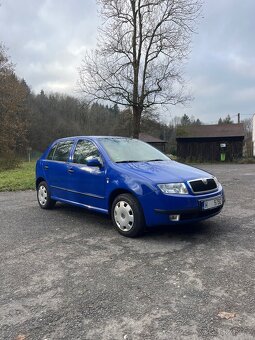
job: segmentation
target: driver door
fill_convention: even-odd
[[[107,209],[107,206],[105,196],[105,189],[106,179],[105,170],[100,153],[96,145],[92,142],[88,140],[82,139],[77,141],[72,158],[72,162],[69,163],[69,167],[68,172],[69,176],[70,190],[72,191],[73,201],[86,205],[90,207],[101,209]],[[88,166],[87,161],[92,158],[99,158],[102,165],[101,167],[95,166]]]

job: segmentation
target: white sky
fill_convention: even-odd
[[[255,112],[255,0],[204,0],[203,15],[198,26],[198,34],[194,36],[192,51],[188,62],[185,67],[185,73],[189,89],[194,99],[187,107],[170,107],[168,111],[170,115],[165,115],[167,121],[174,116],[186,113],[209,123],[217,122],[219,116],[224,117],[228,114],[233,116],[240,112],[242,118],[247,118]],[[49,92],[60,92],[74,95],[78,78],[78,68],[86,50],[95,46],[97,29],[99,24],[96,8],[96,0],[4,0],[0,0],[0,40],[9,48],[8,53],[16,66],[16,71],[19,77],[24,78],[33,91],[38,92],[42,89]]]

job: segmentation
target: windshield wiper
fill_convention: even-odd
[[[123,163],[136,162],[141,162],[137,160],[124,160],[122,161],[117,161],[114,163]]]
[[[165,161],[162,159],[153,159],[149,160],[144,161],[146,162],[159,161]]]

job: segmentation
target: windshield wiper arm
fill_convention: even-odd
[[[145,162],[160,161],[165,161],[162,159],[152,159],[150,160],[138,160],[140,161],[136,160],[129,160],[117,161],[114,163],[122,163],[137,162]]]
[[[117,161],[114,163],[123,163],[136,162],[141,162],[137,160],[124,160],[122,161]]]

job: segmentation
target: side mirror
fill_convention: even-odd
[[[86,164],[87,166],[96,167],[100,167],[101,169],[102,165],[99,159],[97,158],[90,158],[91,159],[88,159]]]

